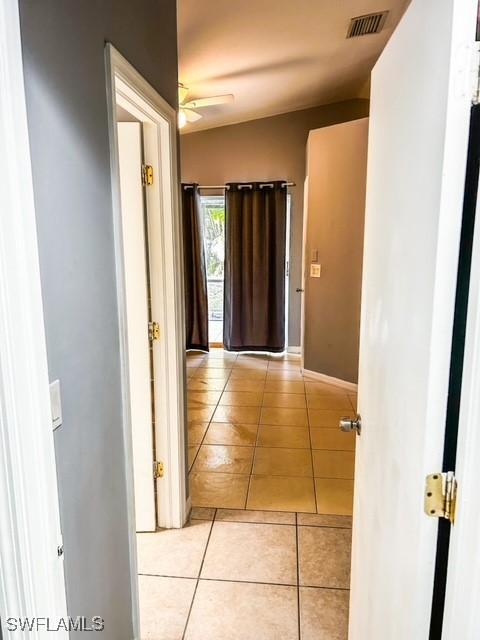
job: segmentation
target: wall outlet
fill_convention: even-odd
[[[321,265],[319,264],[311,264],[310,267],[310,277],[315,278],[320,278],[321,272]]]
[[[63,420],[62,415],[61,396],[60,381],[55,379],[50,385],[50,398],[51,406],[52,422],[53,430],[57,429],[61,425]]]

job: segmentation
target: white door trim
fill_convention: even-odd
[[[5,619],[9,616],[67,617],[63,560],[57,553],[57,547],[62,544],[61,535],[44,324],[26,108],[18,6],[17,0],[6,0],[0,4],[0,167],[2,186],[0,193],[0,567],[0,610],[3,638],[45,638],[45,629],[25,633],[8,631]],[[68,638],[68,632],[59,631],[57,637]]]
[[[129,386],[126,306],[123,261],[122,220],[120,195],[119,164],[116,122],[116,103],[121,104],[142,121],[146,131],[146,154],[156,173],[154,184],[147,193],[147,202],[151,249],[154,244],[158,250],[152,252],[156,281],[152,283],[155,320],[160,323],[161,339],[156,342],[154,356],[156,372],[162,372],[162,383],[155,385],[156,425],[156,458],[164,462],[165,476],[157,482],[158,525],[165,528],[180,527],[185,524],[188,514],[185,450],[185,381],[183,271],[180,226],[177,166],[177,133],[176,112],[110,43],[106,47],[107,91],[111,165],[114,235],[119,317],[123,412],[131,565],[134,624],[138,634],[138,599],[132,442],[129,405]]]

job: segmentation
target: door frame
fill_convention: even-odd
[[[5,639],[11,635],[6,625],[6,616],[50,616],[54,621],[67,616],[63,555],[49,385],[48,369],[32,177],[24,83],[18,0],[5,0],[0,6],[0,80],[4,90],[0,93],[0,173],[2,180],[0,227],[0,525],[0,612]],[[44,637],[44,627],[29,633],[32,638]],[[68,638],[67,631],[59,631],[58,638]]]
[[[156,458],[164,463],[165,475],[157,481],[157,526],[164,528],[180,528],[186,523],[191,504],[187,492],[185,426],[185,332],[184,325],[183,268],[179,205],[177,149],[177,113],[111,44],[107,43],[105,48],[114,236],[120,340],[123,427],[126,473],[130,559],[134,616],[134,628],[138,629],[138,592],[131,419],[129,405],[129,379],[126,304],[124,273],[118,142],[116,126],[116,105],[120,103],[144,123],[145,137],[145,154],[154,169],[154,183],[147,193],[147,213],[149,222],[151,261],[157,280],[151,284],[156,293],[152,298],[152,311],[160,327],[160,339],[155,342],[154,360],[157,370],[165,373],[162,383],[155,386],[155,402],[157,409],[156,436]]]

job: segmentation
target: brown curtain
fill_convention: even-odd
[[[206,267],[203,237],[203,224],[198,184],[182,184],[182,207],[183,229],[184,270],[185,308],[186,332],[186,348],[209,351],[208,338],[208,312]]]
[[[286,189],[281,181],[271,183],[229,184],[226,193],[225,281],[224,298],[224,346],[228,351],[259,351],[282,352],[285,347],[285,245],[286,223]]]

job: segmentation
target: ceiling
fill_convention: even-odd
[[[231,93],[236,97],[234,103],[201,109],[202,119],[181,129],[183,133],[254,119],[361,96],[368,81],[370,71],[410,0],[201,0],[178,0],[179,40],[179,80],[190,89],[188,99]],[[351,17],[389,9],[390,13],[381,33],[350,39],[345,38]]]

